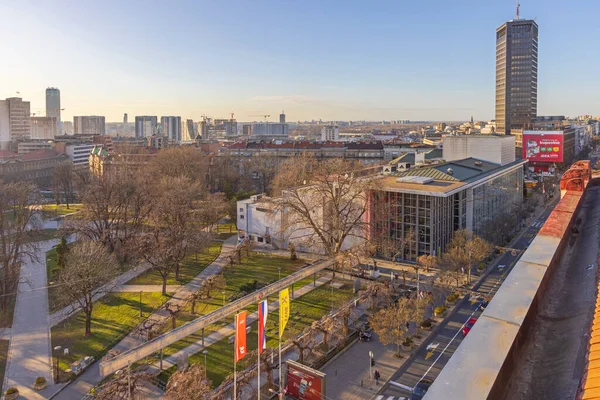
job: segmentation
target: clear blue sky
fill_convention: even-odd
[[[76,115],[105,115],[108,121],[120,121],[125,111],[131,115],[178,115],[196,120],[203,114],[223,118],[232,110],[241,121],[260,119],[249,114],[277,114],[284,108],[289,120],[430,119],[489,119],[494,117],[495,56],[495,28],[515,16],[515,2],[508,0],[434,0],[356,1],[306,0],[120,1],[0,0],[0,35],[3,39],[0,67],[0,98],[14,96],[16,91],[32,103],[32,110],[44,108],[44,87],[53,86],[61,88],[64,120]],[[599,1],[521,0],[521,18],[536,18],[539,25],[539,76],[538,115],[600,113],[599,53],[600,31],[597,20],[600,10]]]

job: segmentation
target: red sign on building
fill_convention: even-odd
[[[523,158],[536,162],[550,162],[559,163],[563,161],[564,136],[562,131],[554,131],[550,132],[538,131],[525,131],[523,134]]]
[[[325,375],[321,372],[305,366],[293,361],[289,360],[286,361],[287,367],[287,391],[286,395],[299,400],[322,400],[327,398],[325,391],[326,386]]]

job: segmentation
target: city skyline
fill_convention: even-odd
[[[61,89],[62,120],[71,120],[74,115],[105,115],[107,121],[120,121],[125,112],[131,115],[175,115],[199,120],[203,114],[225,119],[232,110],[240,121],[262,120],[250,115],[270,113],[273,123],[284,108],[289,120],[466,120],[473,114],[477,120],[494,119],[495,27],[515,17],[515,4],[511,0],[484,5],[465,1],[451,4],[436,0],[433,4],[407,3],[384,3],[374,10],[359,3],[321,3],[284,4],[265,2],[258,4],[225,4],[180,2],[177,7],[156,3],[141,9],[132,3],[69,3],[69,13],[59,13],[60,7],[38,1],[15,5],[0,4],[0,11],[7,19],[0,31],[24,33],[8,43],[6,51],[15,55],[0,67],[0,74],[13,77],[0,83],[0,98],[19,96],[31,103],[32,112],[43,110],[45,89],[52,86]],[[521,5],[521,18],[536,18],[540,28],[538,115],[594,113],[600,104],[593,84],[595,60],[587,48],[600,37],[591,24],[563,23],[581,16],[581,9],[596,10],[599,5],[585,0],[576,8],[565,8],[557,1],[530,0]],[[172,29],[151,29],[168,12],[179,23]],[[176,54],[187,54],[188,63],[158,57],[162,48],[169,48]],[[139,16],[122,24],[104,24],[135,9]],[[227,11],[227,20],[213,17]],[[93,21],[82,17],[91,13],[97,16]],[[45,59],[43,70],[38,62]]]

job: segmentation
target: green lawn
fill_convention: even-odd
[[[317,288],[303,296],[292,301],[290,309],[290,318],[287,324],[284,337],[292,337],[301,332],[314,321],[319,319],[331,311],[332,297],[332,292],[329,286],[325,285]],[[207,362],[207,369],[208,377],[216,388],[227,376],[233,372],[233,344],[229,344],[226,338],[208,347]],[[278,347],[278,311],[269,313],[267,324],[267,346],[273,348]],[[333,301],[335,309],[353,298],[351,284],[347,283],[344,288],[333,290]],[[255,322],[247,336],[248,351],[257,349],[257,327]],[[204,363],[204,356],[201,352],[189,357],[190,363]],[[243,359],[238,365],[238,370],[242,370],[257,360]],[[163,372],[161,378],[166,381],[175,368]],[[233,317],[223,323],[233,323]]]
[[[6,365],[8,351],[9,345],[9,341],[7,340],[0,340],[0,390],[1,388],[1,383],[3,382]],[[5,388],[5,390],[7,389],[9,388]]]
[[[215,238],[221,240],[225,240],[232,236],[237,235],[237,228],[235,223],[230,222],[222,224],[219,224],[215,232]]]
[[[185,259],[183,263],[180,267],[180,280],[176,281],[174,271],[169,277],[167,281],[167,285],[173,285],[184,284],[188,282],[201,272],[211,263],[217,258],[221,251],[222,243],[213,243],[206,249],[200,252],[196,255],[192,255]],[[162,285],[162,279],[158,271],[150,270],[127,282],[127,284],[137,284],[158,285]]]
[[[60,205],[52,204],[45,204],[42,206],[42,210],[47,216],[51,217],[60,216],[77,212],[81,211],[83,208],[83,204],[70,204],[68,209],[65,204],[58,204]]]
[[[196,305],[195,314],[191,314],[191,304],[187,304],[178,314],[176,324],[179,326],[218,309],[229,302],[229,297],[238,291],[241,285],[251,282],[255,279],[262,283],[267,283],[279,279],[279,267],[281,267],[281,274],[282,278],[298,270],[304,264],[303,260],[292,261],[287,258],[261,255],[254,253],[251,258],[244,260],[244,266],[236,265],[233,270],[226,268],[224,274],[227,284],[225,289],[216,291],[209,299],[198,301]],[[201,339],[201,332],[198,332],[162,350],[164,355],[170,355],[191,344]],[[217,330],[231,322],[233,317],[228,320],[223,320],[218,323],[210,325],[205,328],[205,336]],[[295,284],[295,289],[313,281],[311,277]],[[255,312],[258,306],[254,305],[246,309],[250,312]]]
[[[139,293],[119,293],[117,294],[108,294],[94,304],[92,323],[92,335],[84,337],[84,326],[85,318],[81,311],[51,329],[52,348],[58,345],[69,349],[69,355],[60,357],[61,369],[69,368],[71,363],[85,356],[93,356],[98,359],[142,321],[152,312],[169,298],[158,293],[143,293],[142,304],[143,317],[139,318]]]

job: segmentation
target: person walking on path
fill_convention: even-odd
[[[374,373],[374,376],[376,381],[376,385],[380,384],[379,383],[379,380],[381,376],[378,370],[376,369]]]

